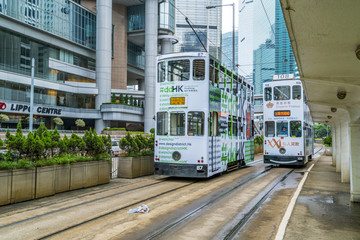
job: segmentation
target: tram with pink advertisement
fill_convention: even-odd
[[[280,165],[287,165],[302,166],[312,159],[314,146],[314,135],[312,118],[306,100],[302,84],[300,80],[279,80],[276,74],[272,82],[267,82],[263,84],[264,101],[263,105],[264,121],[264,163]]]

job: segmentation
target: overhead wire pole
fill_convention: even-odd
[[[202,45],[206,52],[207,52],[207,50],[205,46],[198,35],[189,21],[189,20],[186,16],[185,19],[188,24],[191,28]]]

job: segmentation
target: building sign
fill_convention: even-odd
[[[13,112],[22,113],[26,113],[26,112],[30,113],[30,106],[25,104],[16,104],[12,103],[11,105],[7,106],[6,103],[2,102],[0,102],[0,110],[6,111],[5,110]],[[39,106],[35,106],[37,107],[34,107],[34,113],[37,114],[43,114],[56,115],[60,116],[62,113],[62,109],[60,108],[55,108]]]

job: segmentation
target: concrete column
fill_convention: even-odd
[[[360,124],[350,124],[349,128],[350,136],[350,170],[351,168],[350,175],[350,191],[351,201],[354,202],[360,202],[360,146]]]
[[[335,124],[333,124],[331,125],[332,131],[332,166],[336,167],[336,153],[337,149],[336,142],[336,128]]]
[[[96,109],[100,109],[102,103],[111,101],[111,51],[112,43],[111,45],[112,33],[112,0],[97,0],[96,3],[96,64],[96,82],[98,90],[98,94],[96,98]],[[101,119],[95,120],[95,128],[97,132],[101,132],[105,126],[106,128],[108,124]]]
[[[346,121],[342,121],[341,124],[341,182],[345,183],[349,183],[350,181],[350,163],[349,154],[350,150],[349,141],[349,123]]]
[[[155,128],[155,122],[153,118],[155,114],[155,93],[156,71],[157,42],[158,28],[158,0],[146,0],[145,5],[145,93],[144,116],[144,132],[149,133],[151,128]]]
[[[168,38],[164,38],[166,39],[162,39],[161,44],[161,54],[167,54],[172,52],[172,39]]]
[[[340,172],[341,170],[341,126],[339,121],[337,122],[336,123],[336,149],[337,147],[336,156],[336,172]]]
[[[145,89],[145,83],[144,79],[137,79],[138,81],[138,90],[140,91],[144,91]]]

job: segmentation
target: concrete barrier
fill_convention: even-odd
[[[12,171],[12,177],[11,198],[11,203],[13,203],[34,199],[35,197],[35,178],[36,170],[34,169],[17,169]]]
[[[84,188],[85,186],[86,162],[80,162],[76,163],[71,163],[70,172],[70,190],[79,189]]]
[[[55,168],[55,193],[58,193],[68,191],[70,190],[70,166],[68,165],[57,165]]]
[[[46,196],[50,196],[55,194],[55,181],[56,171],[55,173],[56,166],[48,166],[44,167],[36,168],[36,187],[35,198],[38,198]]]
[[[5,171],[0,171],[0,205],[5,205],[10,203],[11,199],[11,192],[12,172],[7,170],[3,170]]]
[[[94,186],[98,184],[99,176],[99,161],[93,161],[89,162],[86,162],[85,174],[85,178],[84,187],[89,187]]]

